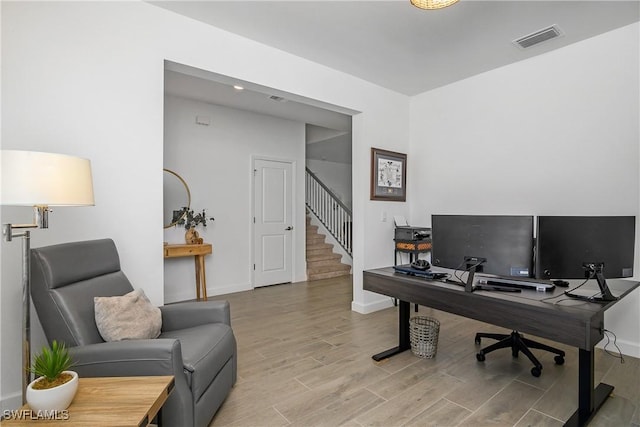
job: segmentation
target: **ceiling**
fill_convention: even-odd
[[[445,9],[428,11],[415,8],[406,0],[299,0],[217,1],[163,0],[149,3],[355,76],[391,90],[411,96],[484,72],[557,49],[640,20],[640,0],[612,1],[589,1],[581,0],[559,1],[497,1],[463,0]],[[308,133],[326,128],[342,131],[325,138],[309,138],[306,154],[311,158],[350,163],[351,117],[355,112],[248,82],[239,82],[232,77],[167,62],[165,85],[166,93],[224,106],[308,123]],[[519,47],[512,41],[554,24],[561,32],[561,36],[525,49]],[[240,92],[233,89],[231,85],[240,83],[246,88]]]
[[[313,1],[215,1],[170,1],[151,2],[158,6],[355,76],[403,94],[414,95],[493,69],[556,49],[640,20],[640,4],[639,0],[617,1],[487,1],[465,0],[441,10],[423,10],[413,7],[408,0],[376,1],[353,1],[335,0]],[[554,24],[563,32],[562,36],[526,49],[518,48],[512,41]]]
[[[310,159],[323,160],[351,164],[351,116],[355,111],[350,110],[245,81],[165,60],[165,71],[164,86],[166,95],[181,97],[207,103],[299,122],[306,123],[306,157]],[[234,89],[233,85],[241,85],[243,90]]]

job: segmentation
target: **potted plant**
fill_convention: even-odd
[[[49,348],[44,346],[41,353],[35,356],[33,366],[30,370],[38,377],[28,385],[26,393],[27,402],[33,411],[47,411],[64,410],[68,408],[76,393],[78,385],[78,376],[76,372],[69,370],[73,363],[65,344],[54,340]]]
[[[203,243],[203,239],[199,237],[198,233],[195,229],[196,226],[201,224],[203,227],[207,227],[207,221],[209,220],[214,221],[213,217],[207,218],[205,209],[195,215],[194,210],[190,210],[186,207],[182,207],[181,210],[174,214],[174,218],[182,218],[176,223],[179,225],[184,225],[186,231],[185,236],[185,240],[187,244],[199,244]]]

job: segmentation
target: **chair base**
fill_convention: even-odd
[[[517,331],[512,331],[511,334],[477,333],[475,337],[475,343],[479,345],[481,342],[481,338],[491,338],[499,341],[482,349],[476,355],[477,360],[481,362],[485,360],[485,355],[493,351],[504,348],[511,348],[513,357],[518,357],[520,351],[524,353],[535,366],[531,369],[531,374],[535,377],[540,377],[542,370],[542,365],[529,349],[532,348],[544,350],[556,354],[554,360],[556,364],[560,365],[564,364],[564,360],[565,352],[556,348],[525,338]]]

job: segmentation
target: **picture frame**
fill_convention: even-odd
[[[380,149],[371,147],[371,177],[370,200],[397,201],[406,202],[406,168],[407,156],[406,154]]]

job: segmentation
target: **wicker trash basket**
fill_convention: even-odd
[[[410,343],[412,352],[417,356],[423,358],[432,358],[436,356],[440,322],[433,318],[421,316],[417,316],[410,319]]]

